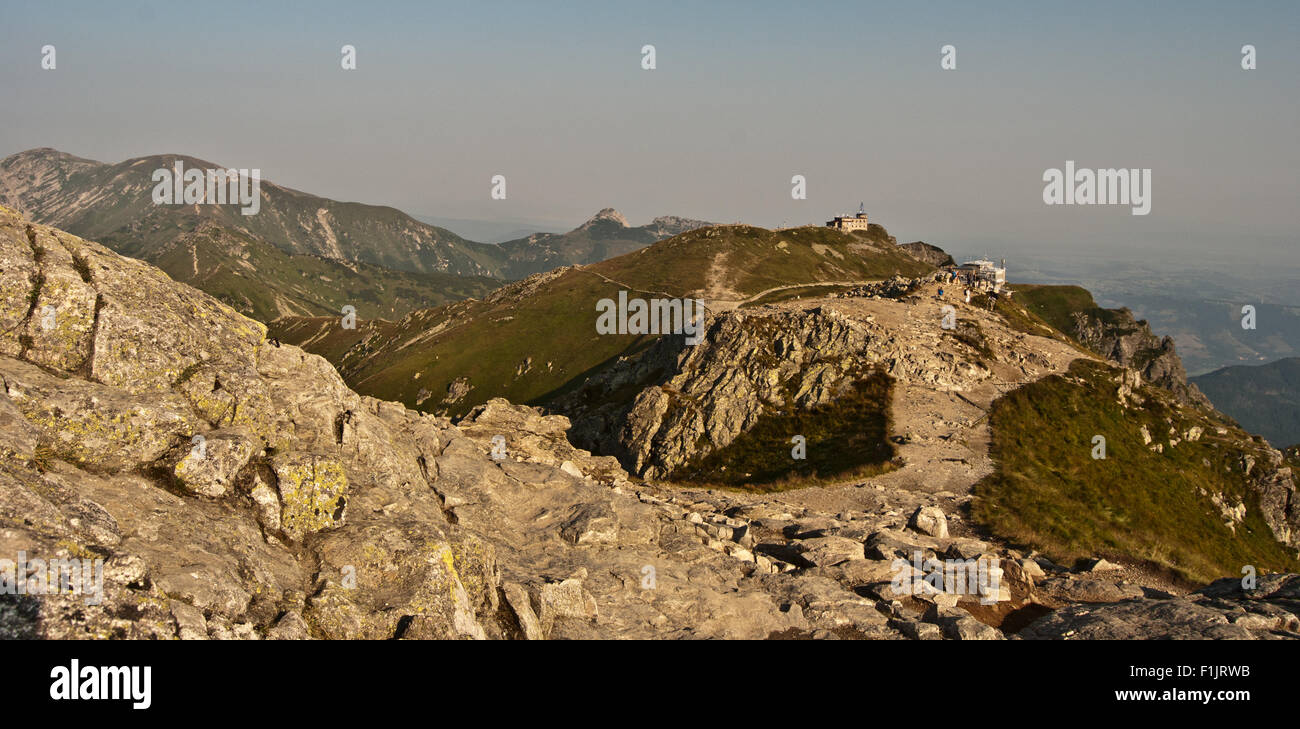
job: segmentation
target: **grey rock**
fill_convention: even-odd
[[[814,566],[831,566],[854,560],[865,560],[865,555],[862,543],[848,538],[835,536],[830,536],[801,540],[796,543],[795,549],[802,558]]]
[[[921,506],[913,513],[908,522],[908,527],[925,535],[937,538],[947,538],[948,534],[947,519],[942,510],[933,506]]]

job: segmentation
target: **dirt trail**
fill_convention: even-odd
[[[987,412],[993,402],[1004,393],[1054,373],[1063,372],[1082,353],[1064,342],[1014,331],[989,312],[964,303],[951,292],[941,301],[936,298],[938,285],[928,284],[906,302],[858,298],[787,301],[778,306],[794,308],[826,307],[852,319],[892,333],[920,358],[942,352],[962,353],[962,359],[983,360],[987,367],[958,368],[954,381],[927,382],[908,375],[906,367],[895,367],[891,436],[905,441],[896,448],[905,465],[895,471],[868,479],[757,496],[762,499],[829,512],[878,509],[883,501],[908,508],[921,503],[937,503],[950,512],[953,501],[962,501],[976,482],[994,471],[989,452],[991,433]],[[994,357],[981,357],[966,349],[940,328],[943,304],[954,305],[959,320],[974,320],[979,326]]]
[[[721,299],[717,297],[709,299],[710,307],[716,311],[729,311],[754,302],[769,294],[779,291],[824,286],[861,286],[874,283],[879,283],[882,279],[873,279],[871,280],[834,281],[819,281],[804,283],[790,284],[773,287],[744,298]],[[737,295],[731,291],[732,296]]]

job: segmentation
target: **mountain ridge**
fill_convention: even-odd
[[[1244,428],[1261,434],[1278,449],[1300,444],[1300,358],[1290,357],[1259,365],[1231,365],[1190,379],[1217,408],[1237,420]]]
[[[709,222],[673,216],[659,216],[644,226],[631,226],[626,217],[613,208],[603,208],[586,221],[567,233],[537,233],[498,244],[508,257],[503,270],[507,278],[518,279],[564,266],[595,263],[629,253],[662,240],[696,229],[715,225]]]
[[[156,185],[151,176],[155,169],[171,169],[175,161],[197,169],[228,169],[188,155],[159,154],[136,157],[115,164],[96,163],[45,148],[15,154],[0,162],[0,201],[39,221],[99,239],[129,255],[146,258],[177,229],[192,229],[204,218],[268,242],[288,252],[362,261],[400,270],[481,275],[492,274],[493,247],[464,240],[450,231],[422,223],[392,207],[335,201],[273,183],[268,179],[260,179],[261,209],[256,215],[242,215],[233,205],[155,205],[150,194]],[[57,189],[43,183],[39,192],[31,187],[52,179],[60,181]]]
[[[150,196],[156,183],[149,177],[155,169],[170,169],[177,161],[191,169],[228,169],[189,155],[172,153],[138,156],[116,163],[104,163],[45,147],[18,152],[0,161],[0,201],[34,220],[98,240],[122,253],[147,260],[179,233],[192,231],[205,222],[214,222],[241,234],[256,237],[288,253],[373,264],[398,271],[518,279],[560,266],[597,262],[709,223],[675,216],[659,216],[644,226],[630,226],[620,213],[607,207],[568,233],[537,233],[498,244],[477,243],[442,227],[423,222],[392,206],[335,200],[260,179],[262,207],[256,215],[243,215],[232,205],[155,205]]]
[[[600,335],[595,328],[597,302],[626,290],[632,297],[701,297],[712,307],[735,307],[775,286],[849,283],[923,273],[932,268],[897,246],[882,226],[853,234],[817,227],[772,231],[742,224],[693,229],[617,257],[590,264],[558,268],[505,286],[478,300],[413,312],[391,327],[341,330],[334,319],[297,320],[288,318],[274,322],[271,328],[283,342],[310,342],[311,349],[340,357],[333,361],[351,384],[363,391],[408,403],[409,407],[459,415],[493,397],[540,405],[589,372],[650,344],[651,335]]]

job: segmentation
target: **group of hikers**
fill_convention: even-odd
[[[964,284],[964,302],[969,305],[973,296],[972,286],[976,285],[972,277],[957,274],[947,270],[936,275],[936,279],[939,283],[937,295],[937,300],[943,300],[944,294],[944,284]],[[994,289],[987,289],[986,285],[987,295],[987,308],[991,311],[995,309],[1000,293]]]

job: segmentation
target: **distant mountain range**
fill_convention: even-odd
[[[538,233],[497,245],[470,241],[447,229],[421,222],[391,207],[335,201],[260,180],[259,211],[244,216],[237,205],[160,205],[153,202],[154,172],[180,163],[186,169],[223,169],[220,165],[184,155],[154,155],[108,164],[41,147],[0,159],[0,204],[14,208],[31,220],[100,241],[122,254],[154,263],[173,277],[216,296],[243,313],[266,322],[281,316],[336,316],[343,305],[354,305],[363,319],[396,319],[414,309],[481,295],[505,282],[566,265],[592,262],[615,256],[708,223],[665,216],[634,228],[618,213],[607,208],[568,234]]]
[[[562,234],[538,233],[499,244],[507,257],[503,267],[504,278],[517,279],[566,265],[593,263],[622,255],[684,232],[713,225],[709,222],[670,216],[657,217],[648,225],[632,227],[623,215],[611,208],[605,208],[576,229]]]
[[[1246,430],[1263,435],[1274,447],[1283,448],[1300,443],[1300,358],[1286,358],[1267,364],[1255,366],[1230,366],[1191,379],[1212,402],[1216,408],[1237,420]]]
[[[494,246],[467,241],[447,230],[422,223],[393,208],[335,201],[284,187],[262,178],[260,182],[261,202],[258,214],[244,216],[236,205],[157,205],[152,200],[154,170],[171,169],[178,160],[188,169],[223,169],[221,165],[182,155],[168,154],[134,158],[113,165],[91,161],[44,147],[16,154],[0,161],[0,203],[13,207],[37,220],[102,242],[126,255],[147,260],[162,246],[207,221],[258,238],[290,254],[310,254],[338,260],[359,261],[405,271],[451,273],[461,275],[495,275],[499,253]]]

